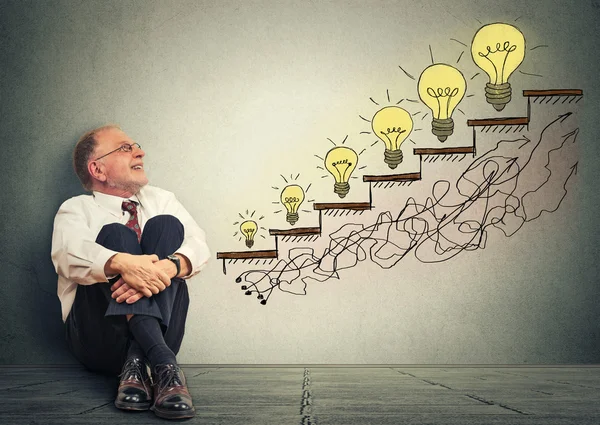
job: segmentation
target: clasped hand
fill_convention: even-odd
[[[132,255],[127,254],[120,255],[119,262],[120,279],[111,286],[112,296],[118,303],[126,302],[130,304],[134,303],[143,297],[150,297],[162,291],[171,284],[171,280],[166,271],[167,267],[170,262],[169,260],[159,260],[158,255]]]

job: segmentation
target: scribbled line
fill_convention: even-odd
[[[545,47],[550,47],[547,45],[538,45],[533,47],[529,50],[532,51],[538,48]]]
[[[439,263],[450,260],[465,251],[473,251],[485,248],[489,230],[500,230],[507,237],[514,235],[524,224],[540,217],[543,212],[551,213],[557,210],[567,195],[567,183],[577,173],[576,146],[579,129],[573,125],[572,112],[555,119],[543,129],[536,143],[525,136],[515,140],[502,140],[480,157],[473,160],[457,180],[453,188],[448,180],[437,180],[432,187],[430,196],[420,202],[410,196],[398,215],[388,211],[379,213],[374,223],[367,225],[348,222],[328,236],[328,246],[319,255],[314,248],[300,247],[290,249],[286,259],[280,258],[273,268],[243,272],[236,280],[249,295],[256,294],[264,305],[275,289],[297,295],[305,295],[309,281],[323,282],[333,278],[338,279],[340,270],[348,269],[367,259],[386,269],[393,267],[410,253],[422,263]]]

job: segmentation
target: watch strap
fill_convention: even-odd
[[[180,258],[174,255],[170,255],[166,257],[168,259],[176,265],[176,273],[175,277],[179,276],[181,270],[180,265]]]

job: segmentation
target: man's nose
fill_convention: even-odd
[[[139,157],[140,158],[145,156],[145,153],[142,148],[136,145],[134,146],[134,150],[133,154],[135,158]]]

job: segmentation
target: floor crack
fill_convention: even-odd
[[[310,370],[305,367],[304,372],[302,388],[302,394],[300,410],[301,420],[300,425],[317,425],[316,418],[312,414],[312,398],[311,385]]]
[[[105,403],[101,405],[88,409],[78,413],[75,415],[83,415],[91,412],[102,408],[114,402],[113,400],[110,401]]]
[[[42,385],[47,383],[58,382],[62,380],[60,379],[56,380],[52,380],[27,384],[17,386],[3,389],[4,391],[22,388],[40,385]]]
[[[533,414],[514,408],[509,406],[501,403],[497,403],[493,401],[491,401],[479,396],[471,394],[465,394],[465,396],[474,400],[478,401],[487,405],[496,405],[502,408],[518,413],[522,415],[531,415]]]
[[[192,376],[192,378],[202,375],[204,375],[220,369],[222,368],[215,368],[213,369],[204,371]]]

